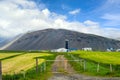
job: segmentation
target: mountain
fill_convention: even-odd
[[[11,44],[4,49],[7,50],[49,50],[53,49],[62,48],[65,46],[65,39],[68,39],[69,41],[69,48],[74,48],[81,49],[85,47],[90,47],[94,49],[95,50],[106,50],[108,48],[116,48],[114,49],[120,48],[120,41],[116,40],[103,37],[94,35],[92,34],[86,34],[74,31],[67,30],[61,29],[44,29],[46,30],[41,30],[27,33],[20,37],[20,38],[16,40]]]
[[[0,48],[9,42],[9,39],[4,38],[0,37]]]
[[[120,41],[120,38],[118,38],[116,39]]]
[[[18,35],[14,37],[6,38],[2,38],[0,42],[0,50],[4,50],[5,49],[11,45],[16,41],[23,35],[21,34],[19,35]]]

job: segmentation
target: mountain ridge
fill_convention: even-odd
[[[120,48],[120,41],[112,39],[106,38],[104,37],[91,34],[87,34],[74,31],[67,30],[63,29],[43,29],[45,30],[40,30],[32,32],[29,32],[22,36],[22,37],[5,49],[6,50],[50,50],[64,47],[65,45],[65,39],[68,39],[69,41],[69,46],[70,48],[74,48],[81,49],[85,47],[90,47],[94,49],[95,50],[106,50],[108,48],[116,48],[114,49]]]

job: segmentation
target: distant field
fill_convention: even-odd
[[[74,54],[79,54],[79,57],[84,58],[89,60],[93,60],[93,61],[107,64],[120,65],[120,52],[99,52],[85,51],[77,51],[73,52],[70,53]]]
[[[1,59],[12,56],[17,55],[22,53],[0,53],[0,59]]]
[[[52,56],[52,54],[44,53],[26,53],[12,58],[6,59],[2,61],[2,68],[3,74],[6,74],[15,73],[13,72],[18,73],[22,70],[26,71],[27,70],[33,67],[35,67],[35,58],[34,60],[35,57],[46,56]],[[8,57],[14,55],[16,55],[16,53],[4,53],[6,54],[0,53],[0,58],[3,58]],[[43,62],[45,60],[43,59],[39,59],[39,64]]]

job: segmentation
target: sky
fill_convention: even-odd
[[[60,29],[65,29],[72,30],[80,32],[89,34],[93,34],[110,38],[115,38],[113,39],[120,38],[120,0],[0,0],[0,37],[8,38],[13,37],[20,34],[24,34],[24,33],[33,31],[45,29],[49,28]]]

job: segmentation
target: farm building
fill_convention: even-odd
[[[50,51],[52,52],[67,52],[68,50],[64,48],[58,48],[60,49],[54,49]]]

